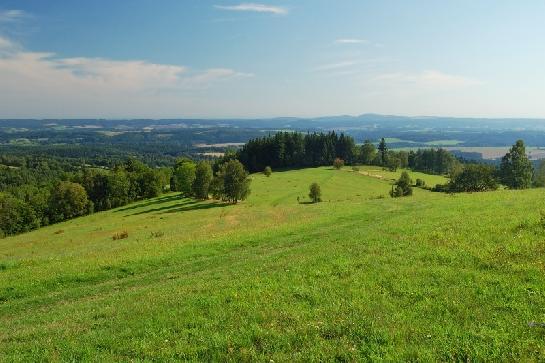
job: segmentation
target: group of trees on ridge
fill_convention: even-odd
[[[232,203],[245,199],[250,193],[248,174],[238,160],[232,159],[212,165],[209,161],[201,161],[196,164],[188,159],[180,159],[174,168],[152,168],[134,158],[130,158],[125,163],[115,165],[112,169],[94,168],[85,166],[78,169],[49,168],[47,162],[37,165],[35,171],[10,167],[0,167],[0,237],[28,231],[33,229],[95,212],[119,207],[135,201],[155,197],[168,190],[181,191],[184,196],[206,199],[211,195],[215,198]],[[213,167],[217,170],[214,174]]]
[[[414,151],[399,151],[389,150],[384,137],[376,147],[370,140],[366,140],[361,146],[356,145],[353,137],[332,131],[327,133],[310,133],[304,134],[296,132],[279,132],[275,134],[250,140],[237,152],[236,156],[250,172],[257,172],[262,171],[268,166],[274,169],[283,168],[295,168],[333,165],[334,159],[339,159],[348,165],[360,164],[386,167],[392,170],[399,168],[409,168],[413,170],[436,174],[445,174],[459,165],[459,161],[450,153],[443,149],[425,149]]]
[[[174,168],[170,184],[170,191],[178,191],[187,197],[194,197],[200,199],[208,199],[210,194],[216,199],[232,203],[236,203],[247,198],[250,192],[250,180],[247,172],[239,161],[235,159],[231,159],[214,164],[216,172],[213,171],[213,166],[209,161],[203,160],[196,163],[190,159],[184,158],[179,160]]]

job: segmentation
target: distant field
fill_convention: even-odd
[[[481,154],[483,159],[492,160],[499,159],[505,155],[509,150],[512,146],[494,147],[475,147],[453,146],[447,146],[441,145],[443,149],[451,151],[458,151],[470,153],[477,153]],[[526,149],[528,155],[531,160],[536,160],[545,159],[545,147],[528,147],[527,145]],[[391,149],[399,151],[402,150],[407,151],[421,149],[425,147],[409,147],[395,148],[395,147]],[[439,147],[439,145],[431,145],[429,146]]]
[[[387,198],[391,179],[400,175],[371,167],[362,167],[359,172],[318,168],[273,173],[270,179],[260,174],[253,175],[251,198],[237,205],[226,205],[212,201],[198,202],[171,194],[0,240],[0,361],[336,361],[537,361],[545,359],[545,309],[545,259],[544,231],[539,222],[540,201],[545,200],[545,189],[450,195],[415,189],[415,196],[397,199]],[[309,183],[316,181],[321,185],[324,203],[305,205]],[[424,177],[429,185],[445,179],[411,172],[411,178]],[[127,231],[129,238],[113,241],[113,233]]]
[[[504,156],[509,150],[511,146],[506,146],[504,147],[447,147],[444,149],[451,150],[459,150],[463,152],[476,152],[481,154],[483,159],[498,159]],[[545,148],[541,147],[526,147],[527,153],[530,159],[537,160],[545,158]]]
[[[435,140],[427,142],[422,143],[429,146],[450,146],[463,144],[464,142],[459,140],[451,139],[446,139],[444,140]],[[419,144],[418,142],[409,140],[406,140],[398,138],[385,138],[385,142],[388,144],[404,143],[415,144]]]

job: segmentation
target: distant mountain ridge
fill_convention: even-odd
[[[263,128],[281,129],[285,128],[296,129],[366,129],[399,128],[403,129],[422,128],[439,130],[444,129],[504,130],[545,130],[545,119],[517,118],[465,118],[430,116],[405,116],[370,114],[364,114],[355,116],[346,115],[313,117],[306,118],[296,117],[254,118],[249,119],[243,118],[208,119],[204,118],[156,119],[28,119],[0,119],[0,128],[45,128],[66,127],[128,129],[157,128],[201,128],[224,127]]]

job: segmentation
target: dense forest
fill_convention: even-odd
[[[279,132],[274,135],[253,139],[247,142],[237,154],[237,158],[252,172],[261,171],[267,166],[274,168],[294,168],[331,165],[336,158],[342,159],[347,165],[358,164],[383,166],[394,170],[400,167],[428,173],[441,174],[448,174],[459,162],[451,153],[443,149],[422,149],[415,151],[398,151],[390,150],[383,137],[377,147],[370,140],[366,140],[363,145],[357,146],[353,138],[343,133],[338,134],[332,131],[327,133],[311,133]]]

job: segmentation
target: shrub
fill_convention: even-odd
[[[392,189],[390,192],[390,196],[394,198],[397,197],[401,197],[408,196],[412,195],[412,186],[411,188],[412,181],[409,175],[406,171],[402,172],[402,173],[400,177],[392,187]]]
[[[164,236],[164,232],[162,231],[154,231],[156,232],[151,232],[151,237],[154,238],[159,238]]]
[[[270,166],[266,166],[268,167],[265,167],[264,172],[263,172],[265,176],[270,177],[271,173],[272,175],[272,170]]]
[[[340,159],[341,158],[336,158],[333,163],[333,167],[338,170],[342,168],[344,165],[344,160]]]
[[[415,184],[416,187],[425,187],[426,184],[424,180],[417,178]]]
[[[315,182],[310,185],[310,189],[309,196],[313,204],[314,203],[321,202],[321,189],[317,182]]]
[[[492,167],[485,165],[477,165],[469,164],[450,181],[448,185],[448,191],[453,192],[481,192],[491,190],[496,190],[498,186],[494,173],[494,169]]]
[[[126,231],[121,231],[123,232],[118,232],[113,235],[112,238],[114,240],[119,240],[128,238],[128,232]]]

